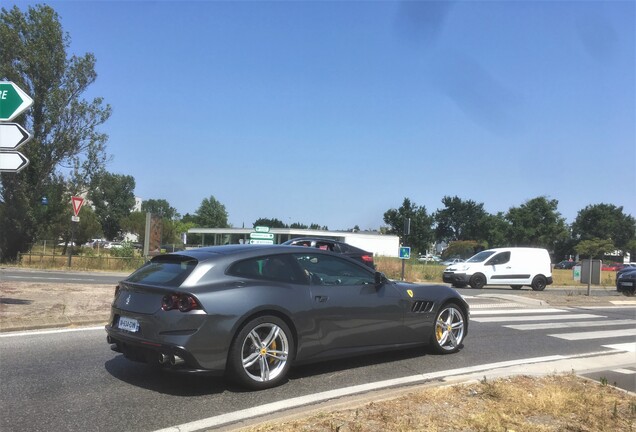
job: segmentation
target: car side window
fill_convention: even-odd
[[[227,273],[234,276],[243,277],[253,279],[267,280],[301,284],[308,284],[308,279],[292,258],[288,255],[274,255],[268,256],[252,258],[235,263],[228,269]]]
[[[510,261],[510,257],[511,253],[509,251],[507,252],[502,252],[493,256],[485,265],[498,265],[507,263]]]
[[[306,253],[308,254],[293,254],[300,266],[306,273],[309,277],[312,285],[354,285],[375,284],[375,274],[354,263],[336,256]]]

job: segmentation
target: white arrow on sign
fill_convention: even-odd
[[[16,123],[0,123],[0,149],[17,150],[22,145],[29,141],[32,137],[22,126]]]
[[[28,165],[29,161],[25,156],[18,152],[0,152],[0,172],[12,172],[17,173]]]

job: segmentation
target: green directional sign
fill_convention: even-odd
[[[8,81],[0,81],[0,121],[10,121],[27,109],[33,104],[33,100],[28,95],[12,82]]]
[[[250,239],[262,239],[273,240],[274,238],[274,234],[270,233],[263,233],[257,232],[254,232],[250,233]]]
[[[254,229],[256,232],[263,233],[269,233],[270,229],[269,227],[265,226],[255,226]]]

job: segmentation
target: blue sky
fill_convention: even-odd
[[[588,204],[608,203],[624,207],[625,212],[636,217],[636,1],[610,1],[318,2],[51,1],[72,41],[71,54],[95,53],[98,77],[86,97],[103,96],[114,114],[100,129],[109,135],[108,152],[113,156],[108,171],[135,176],[137,197],[165,199],[182,214],[195,212],[203,199],[212,195],[226,206],[232,226],[250,226],[259,217],[325,225],[332,229],[379,229],[385,210],[399,207],[405,197],[433,213],[446,195],[482,202],[490,213],[505,211],[539,195],[559,200],[559,210],[569,223]],[[15,2],[23,9],[34,2]]]

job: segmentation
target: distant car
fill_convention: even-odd
[[[634,296],[636,289],[636,267],[629,267],[625,267],[625,268],[617,273],[616,286],[618,292],[621,292],[625,295],[630,296]]]
[[[323,238],[305,237],[300,238],[294,238],[281,244],[286,245],[312,247],[323,250],[326,250],[338,253],[361,262],[371,268],[375,269],[373,253],[366,251],[343,242]]]
[[[457,291],[445,285],[421,285],[388,280],[384,275],[355,260],[321,249],[274,245],[227,245],[202,248],[157,256],[117,285],[106,330],[108,342],[113,350],[130,360],[147,363],[173,372],[221,374],[225,372],[242,386],[252,389],[265,389],[283,383],[292,365],[426,345],[439,354],[455,353],[461,349],[469,328],[469,306]]]
[[[616,281],[618,282],[619,277],[624,273],[630,271],[634,269],[636,269],[636,263],[630,262],[631,263],[627,263],[623,264],[623,268],[617,271],[616,276]]]
[[[554,268],[557,269],[571,269],[578,264],[574,261],[571,261],[565,260],[555,264]]]
[[[607,264],[603,264],[601,268],[602,271],[618,271],[622,269],[623,268],[623,264],[615,263],[609,263]]]
[[[441,264],[445,266],[449,266],[451,265],[465,262],[465,260],[460,258],[452,258],[454,259],[449,259],[441,262]]]
[[[437,263],[441,262],[441,258],[440,257],[429,254],[425,255],[420,255],[420,257],[418,257],[418,261],[421,262],[433,262]]]

